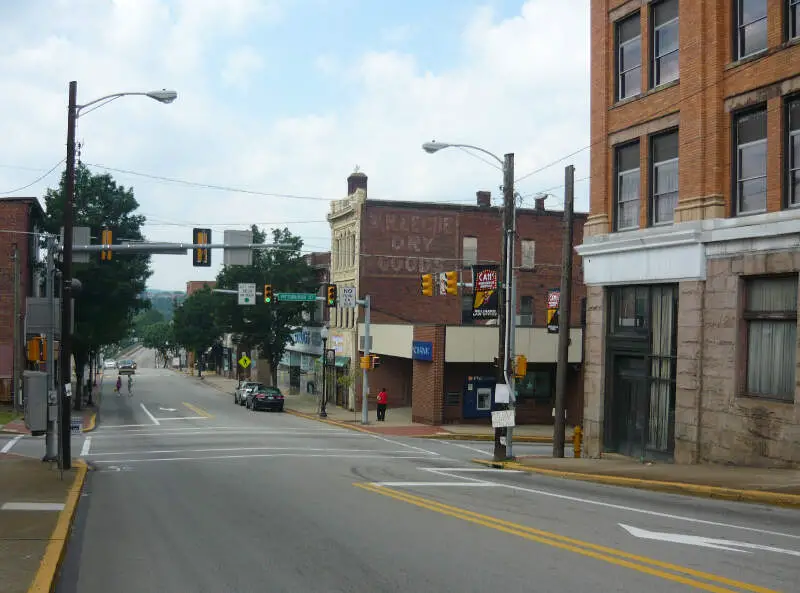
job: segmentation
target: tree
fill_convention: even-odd
[[[133,320],[133,325],[138,335],[143,336],[149,326],[166,321],[165,320],[165,316],[158,310],[151,306],[145,310],[142,311],[135,316]]]
[[[277,369],[287,344],[291,342],[296,327],[303,324],[303,313],[312,310],[318,303],[273,302],[269,305],[259,301],[253,306],[239,306],[235,297],[225,295],[219,299],[218,317],[225,328],[232,333],[237,334],[241,343],[249,348],[256,347],[260,350],[261,356],[269,362],[272,383],[277,385]],[[228,266],[217,275],[218,288],[235,289],[238,283],[255,283],[259,291],[266,284],[271,284],[275,293],[286,292],[308,292],[317,293],[319,287],[312,270],[301,253],[303,243],[301,238],[293,235],[287,228],[272,230],[272,242],[282,246],[278,249],[254,250],[252,266]],[[253,225],[253,243],[264,244],[267,234]]]
[[[222,332],[218,317],[218,308],[217,297],[206,287],[201,290],[192,294],[175,310],[173,321],[173,329],[175,341],[194,353],[198,366],[199,375],[202,376],[202,368],[200,361],[201,355],[217,341]]]
[[[122,254],[118,252],[113,254],[111,261],[100,261],[99,253],[90,255],[90,263],[74,263],[73,276],[82,282],[82,289],[75,299],[75,331],[73,335],[73,353],[78,379],[78,392],[75,398],[76,410],[82,406],[83,370],[91,355],[99,351],[101,347],[118,342],[129,333],[134,315],[148,305],[147,301],[139,298],[151,273],[149,265],[150,257],[144,254]],[[135,213],[139,205],[134,197],[133,190],[119,185],[107,174],[94,175],[85,165],[79,164],[76,169],[74,208],[74,225],[90,227],[92,237],[99,237],[103,228],[111,229],[115,239],[142,240],[141,228],[145,221],[144,216]],[[64,187],[67,174],[63,174],[58,189],[48,189],[44,198],[46,210],[45,229],[52,233],[60,233],[65,201]]]
[[[171,348],[175,343],[175,339],[173,333],[173,325],[165,321],[160,321],[144,327],[141,334],[143,345],[158,352],[162,359],[164,368],[167,367],[168,354]]]

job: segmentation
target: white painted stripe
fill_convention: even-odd
[[[424,487],[428,486],[433,487],[502,487],[502,485],[500,484],[488,482],[372,482],[371,484],[376,486],[395,487]]]
[[[117,432],[108,432],[101,434],[95,434],[94,437],[98,439],[111,439],[120,440],[125,438],[159,436],[188,437],[192,437],[198,435],[205,437],[210,436],[215,436],[222,437],[234,435],[271,436],[309,436],[324,437],[325,439],[334,438],[363,437],[368,436],[358,433],[334,433],[322,435],[314,432],[289,432],[262,430],[218,431],[208,428],[202,431],[182,432],[164,428],[158,431],[128,433],[123,431]]]
[[[476,452],[486,456],[493,456],[493,453],[485,451],[485,450],[470,446],[448,441],[442,441],[449,445],[458,447]]]
[[[171,421],[190,420],[207,420],[211,418],[204,416],[191,416],[189,417],[159,417],[159,421]]]
[[[134,459],[110,460],[95,460],[94,463],[124,463],[147,462],[176,461],[203,461],[208,460],[231,459],[263,458],[274,457],[333,458],[349,458],[353,459],[360,458],[387,460],[398,459],[428,459],[431,457],[413,456],[414,455],[404,456],[368,455],[353,455],[345,453],[339,454],[317,454],[287,453],[272,453],[268,454],[242,455],[228,455],[197,457],[146,458]]]
[[[0,506],[0,510],[9,511],[61,511],[64,507],[64,503],[48,503],[26,502],[8,502]]]
[[[303,451],[318,452],[341,452],[364,453],[408,453],[408,450],[391,450],[357,449],[331,448],[330,447],[318,448],[296,447],[233,447],[231,448],[180,449],[160,450],[144,450],[113,452],[93,453],[91,457],[140,454],[138,455],[157,454],[186,453],[215,452],[252,451],[292,451],[299,452]]]
[[[280,432],[297,432],[320,433],[342,433],[343,429],[331,428],[291,427],[279,427]],[[103,431],[114,430],[122,428],[135,428],[140,430],[131,430],[119,431],[126,433],[135,433],[145,429],[149,430],[153,430],[153,424],[146,424],[104,425],[97,428],[98,431]],[[218,431],[231,430],[250,430],[261,431],[266,429],[262,426],[243,426],[213,426],[214,430]],[[167,429],[173,431],[205,431],[210,428],[206,426],[188,427],[173,428]],[[356,436],[364,434],[362,433],[347,431],[347,433]],[[266,430],[271,430],[267,427]],[[207,417],[201,417],[207,419]]]
[[[521,470],[512,470],[481,468],[441,468],[419,467],[415,469],[438,473],[444,472],[461,473],[496,473],[500,472],[505,473],[525,473]]]
[[[22,434],[13,438],[9,441],[0,449],[0,453],[7,453],[22,439]]]
[[[92,437],[88,436],[87,436],[84,441],[80,454],[81,457],[84,457],[88,455],[90,451]]]
[[[436,456],[440,456],[440,454],[436,452],[432,451],[416,446],[412,445],[399,441],[391,439],[370,433],[359,433],[362,434],[367,434],[372,437],[377,439],[414,450]]]
[[[160,424],[159,420],[155,418],[142,402],[140,402],[140,406],[155,425],[160,425]]]

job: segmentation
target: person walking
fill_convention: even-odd
[[[385,387],[382,387],[380,391],[377,396],[377,421],[385,421],[386,412],[388,397]]]
[[[119,397],[121,394],[121,388],[122,384],[121,375],[118,375],[118,376],[115,387],[115,391]]]

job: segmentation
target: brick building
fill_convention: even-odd
[[[328,217],[332,235],[331,278],[339,287],[354,286],[359,297],[370,294],[372,351],[380,356],[381,366],[370,374],[370,397],[374,397],[382,386],[387,388],[390,407],[411,406],[414,421],[436,424],[467,421],[489,422],[496,372],[493,362],[498,350],[498,326],[471,320],[472,289],[462,289],[461,296],[422,296],[420,289],[421,274],[459,270],[463,282],[472,283],[472,265],[498,263],[501,249],[501,210],[490,206],[490,192],[478,192],[476,205],[456,205],[367,199],[367,176],[358,171],[348,178],[348,197],[333,203]],[[528,357],[530,374],[518,383],[518,422],[552,423],[557,335],[546,333],[547,291],[559,288],[562,235],[562,213],[544,209],[544,200],[538,200],[535,209],[518,209],[516,254],[517,284],[517,352]],[[331,345],[336,351],[340,375],[351,376],[352,389],[337,392],[336,404],[360,408],[360,384],[357,361],[364,344],[363,312],[340,308],[331,313]],[[581,304],[584,295],[581,266],[575,256],[569,383],[569,421],[578,422],[582,407],[582,383],[580,367],[582,356]],[[575,243],[581,242],[585,214],[576,214]]]
[[[14,306],[16,289],[19,308],[18,329],[19,342],[16,346],[19,354],[18,363],[22,369],[26,361],[23,354],[24,336],[24,316],[26,308],[26,296],[38,296],[38,276],[33,264],[39,261],[39,252],[34,233],[41,226],[44,213],[36,198],[0,198],[0,304],[0,375],[0,403],[10,403],[12,399],[12,382],[14,366],[15,345],[14,341]],[[19,284],[15,283],[13,256],[15,252],[19,258]]]
[[[800,229],[800,9],[797,0],[591,0],[591,203],[584,244],[576,250],[583,258],[587,300],[584,432],[588,455],[615,452],[636,456],[671,458],[680,463],[719,462],[760,465],[800,465],[800,415],[797,330]]]

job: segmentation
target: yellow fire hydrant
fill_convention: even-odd
[[[573,436],[573,450],[575,458],[581,458],[582,429],[579,425],[574,427]]]

